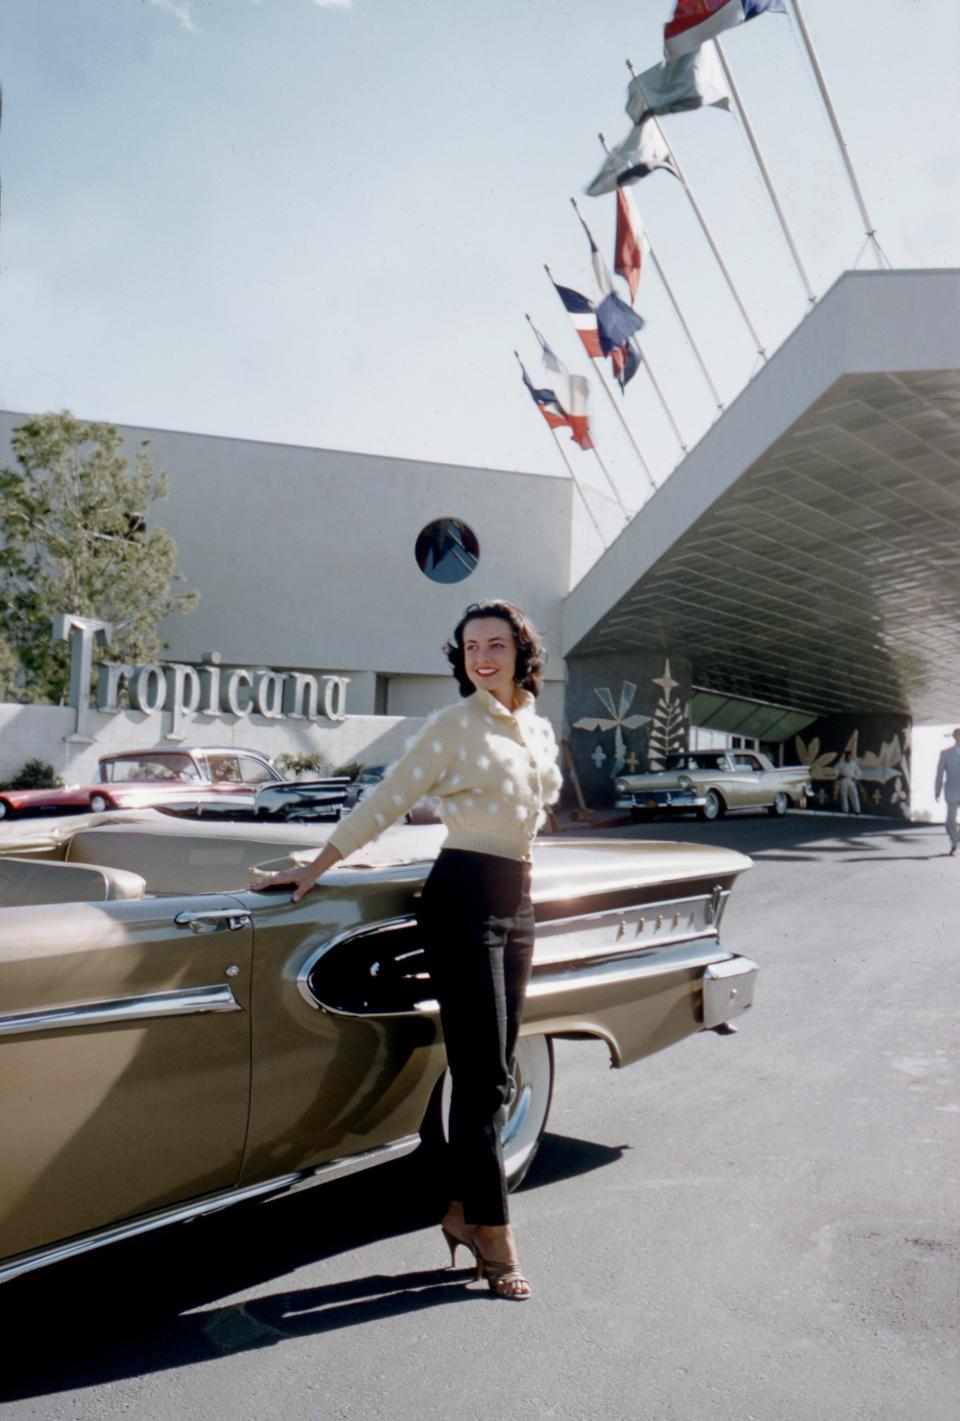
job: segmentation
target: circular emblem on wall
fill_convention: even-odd
[[[452,518],[441,518],[433,521],[424,527],[416,540],[415,555],[418,566],[425,576],[438,583],[451,584],[462,581],[474,571],[479,558],[479,543],[472,529],[463,521]]]

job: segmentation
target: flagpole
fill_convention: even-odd
[[[655,489],[656,485],[625,421],[603,380],[603,374],[600,370],[601,385],[611,402],[648,478]],[[623,513],[625,521],[629,521],[630,515],[616,485],[604,465],[600,462],[615,499]],[[529,315],[525,313],[525,317],[542,346],[542,340]],[[548,267],[545,263],[543,267],[555,288],[556,284]]]
[[[607,549],[608,545],[604,537],[600,526],[587,500],[582,487],[577,479],[571,463],[563,449],[555,429],[549,426],[547,427],[560,454],[569,471],[571,477],[583,504],[595,528],[604,551]]]
[[[602,387],[630,442],[654,493],[658,486],[646,461],[639,447],[636,442],[614,395],[607,384],[607,378],[604,370],[598,359],[594,358],[593,363],[598,375]]]
[[[595,445],[591,438],[591,447],[595,457],[600,467],[614,491],[624,515],[624,525],[628,524],[630,520],[630,516],[621,500],[611,477]]]
[[[754,133],[741,96],[726,58],[724,50],[718,37],[714,37],[713,41],[727,82],[762,177],[770,197],[785,238],[811,305],[815,304],[817,298],[812,288],[788,223]]]
[[[711,377],[676,299],[652,244],[648,239],[648,248],[652,259],[693,352],[712,394],[718,409],[721,413],[726,407]]]
[[[730,273],[721,255],[705,217],[685,177],[659,120],[651,110],[650,120],[655,123],[693,210],[715,257],[730,291],[753,340],[758,353],[765,362],[768,358],[759,336],[752,323]],[[631,76],[636,80],[642,96],[646,99],[642,84],[629,58],[626,63]]]
[[[602,531],[571,464],[565,453],[553,427],[548,424],[548,429],[551,435],[586,511],[591,520],[600,539],[602,547],[606,550],[607,546]],[[522,371],[524,370],[523,364],[518,352],[514,350],[514,354]]]
[[[648,252],[654,264],[687,340],[710,390],[719,411],[723,411],[725,407],[724,403],[713,381],[671,286],[654,248],[644,222],[644,230]],[[598,136],[605,153],[609,156],[610,151],[602,131]]]
[[[792,7],[796,17],[804,45],[819,88],[864,226],[867,239],[871,243],[878,268],[890,265],[881,248],[854,171],[847,147],[808,32],[797,0],[792,0]]]
[[[638,339],[633,337],[641,362],[644,366],[663,409],[684,454],[688,453],[688,447],[683,438],[660,386]]]

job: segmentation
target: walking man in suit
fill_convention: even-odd
[[[956,855],[958,847],[958,837],[957,816],[960,803],[960,727],[953,731],[954,745],[941,752],[937,766],[935,788],[935,798],[939,800],[940,792],[944,791],[946,807],[946,829],[950,843],[949,856]]]

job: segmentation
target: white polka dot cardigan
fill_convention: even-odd
[[[327,841],[345,857],[361,848],[402,815],[427,793],[438,798],[440,815],[449,832],[443,846],[529,861],[534,838],[545,817],[544,807],[556,801],[561,787],[556,741],[549,722],[535,713],[535,699],[528,691],[518,690],[519,708],[511,714],[489,690],[479,689],[461,702],[431,715],[403,757],[391,767],[383,781],[339,823]]]

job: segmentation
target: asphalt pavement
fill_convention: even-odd
[[[948,859],[943,828],[793,815],[620,827],[601,832],[639,840],[672,838],[729,845],[752,855],[756,866],[736,886],[723,925],[723,942],[762,964],[755,1005],[734,1037],[705,1033],[623,1071],[610,1071],[601,1045],[559,1042],[555,1101],[541,1154],[513,1203],[522,1259],[536,1292],[527,1304],[505,1302],[446,1270],[435,1199],[416,1158],[326,1188],[184,1225],[16,1281],[0,1290],[0,1415],[7,1421],[82,1421],[131,1416],[148,1421],[347,1421],[498,1417],[594,1421],[956,1421],[960,1412],[960,1229],[960,1102],[955,1061],[960,933],[960,857]]]

